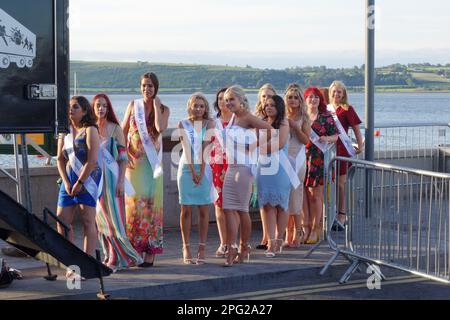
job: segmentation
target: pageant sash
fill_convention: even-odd
[[[107,169],[113,174],[117,181],[119,177],[119,166],[112,155],[111,154],[107,149],[106,147],[107,143],[107,141],[106,141],[100,145],[99,154],[99,162],[104,164]],[[124,189],[126,194],[131,197],[135,194],[135,190],[130,182],[127,178],[125,178],[124,183]]]
[[[252,151],[248,150],[246,153],[248,146],[258,141],[257,140],[256,134],[252,131],[246,131],[251,129],[245,129],[238,126],[232,127],[232,126],[225,132],[226,138],[226,151],[227,157],[234,157],[233,161],[229,161],[229,164],[241,164],[245,165],[250,168],[252,173],[253,177],[256,177],[257,170],[258,148],[256,148]],[[254,133],[250,135],[245,134],[248,132]],[[247,137],[249,141],[245,141]]]
[[[332,115],[338,129],[340,133],[339,136],[340,139],[347,151],[350,157],[352,158],[356,157],[356,152],[352,144],[351,140],[345,131],[340,121],[337,116],[336,111],[333,105],[329,104],[327,107],[327,109]]]
[[[310,139],[313,144],[322,151],[323,155],[324,154],[331,148],[333,144],[331,143],[324,142],[320,142],[320,138],[318,134],[313,130],[311,130]]]
[[[285,171],[288,176],[291,183],[294,189],[297,189],[300,184],[300,181],[298,177],[298,174],[291,163],[288,156],[285,151],[281,149],[275,152],[270,155],[271,156],[259,154],[260,160],[259,158],[260,163],[271,164],[270,167],[261,167],[261,174],[265,173],[262,171],[268,171],[275,166],[279,170],[280,165]]]
[[[145,111],[143,99],[139,99],[134,101],[134,108],[135,118],[140,137],[146,154],[149,161],[152,167],[153,171],[153,178],[157,178],[163,174],[163,170],[161,165],[162,159],[162,135],[159,136],[159,140],[161,143],[161,148],[158,154],[150,136],[147,130],[147,126],[145,116]]]
[[[198,134],[191,122],[188,120],[182,120],[181,123],[186,133],[189,138],[188,142],[190,147],[193,152],[193,158],[191,155],[191,160],[193,160],[193,164],[201,164],[203,160],[202,158],[203,154],[202,144],[203,144],[202,129],[200,133]]]
[[[295,164],[295,171],[297,174],[298,175],[301,169],[305,163],[306,161],[306,148],[303,144],[295,158],[294,166]]]
[[[233,113],[232,117],[225,128],[224,128],[219,116],[215,120],[215,122],[216,126],[214,130],[214,134],[220,145],[223,151],[224,149],[225,151],[225,147],[223,139],[224,135],[224,130],[225,130],[229,129],[232,125],[235,119],[235,114]]]
[[[69,158],[69,162],[72,169],[79,178],[80,176],[83,165],[79,159],[75,155],[73,142],[74,140],[73,131],[71,127],[70,134],[66,135],[64,139],[64,149],[67,153]],[[97,185],[90,175],[83,184],[84,187],[91,196],[97,201],[100,196],[102,192],[103,182],[103,173],[101,176],[100,182],[98,186]],[[68,177],[70,173],[66,171]]]
[[[198,134],[197,132],[192,124],[189,120],[182,120],[181,123],[183,127],[189,138],[189,145],[193,151],[194,164],[201,164],[203,160],[202,158],[203,154],[203,150],[202,146],[203,142],[202,131]],[[210,166],[205,164],[205,168],[204,177],[207,181],[210,186],[210,197],[212,202],[215,202],[219,196],[216,190],[213,186],[213,177],[212,170]],[[187,156],[183,153],[183,161],[187,162]]]

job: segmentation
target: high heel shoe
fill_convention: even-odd
[[[267,258],[274,258],[276,256],[275,251],[277,251],[277,247],[278,239],[270,239],[269,241],[269,245],[267,251],[264,253]]]
[[[306,244],[315,244],[319,242],[320,240],[320,228],[313,228],[312,232],[311,232],[310,236],[306,242]],[[313,237],[311,237],[311,234],[313,234],[313,231],[315,236]]]
[[[276,239],[276,251],[279,251],[277,252],[282,253],[283,247],[283,243],[284,243],[283,239]]]
[[[235,263],[244,263],[245,260],[247,260],[247,263],[250,262],[250,257],[251,249],[252,249],[250,245],[246,243],[242,243],[240,246],[240,251],[238,255],[235,259]]]
[[[190,244],[183,244],[183,263],[186,264],[193,264],[195,263],[190,254],[190,253],[191,252],[187,253],[188,249],[190,246]]]
[[[226,267],[231,267],[235,262],[235,260],[238,256],[238,250],[239,248],[237,244],[232,244],[229,249],[227,258],[224,265]]]
[[[205,259],[205,254],[206,244],[204,243],[199,243],[199,247],[198,250],[196,263],[197,265],[202,264],[204,264],[206,262]],[[201,254],[200,249],[200,247],[203,247],[203,254]]]
[[[292,247],[295,248],[299,248],[301,244],[304,244],[305,233],[303,229],[303,227],[302,225],[298,231],[297,229],[293,240]]]
[[[217,249],[215,254],[217,258],[218,257],[224,257],[227,251],[227,246],[222,244],[221,244],[218,249]]]

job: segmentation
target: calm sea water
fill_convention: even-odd
[[[375,96],[375,126],[388,125],[412,124],[419,123],[450,123],[450,93],[381,93]],[[180,120],[187,117],[186,106],[189,94],[161,94],[160,97],[163,103],[170,107],[171,111],[171,116],[169,122],[170,127],[175,127]],[[139,98],[139,95],[109,95],[120,122],[122,120],[127,106],[130,101]],[[365,122],[364,94],[360,93],[356,93],[349,96],[349,101],[355,108],[362,121]],[[7,155],[0,155],[0,167],[14,167],[14,157]],[[30,166],[42,166],[46,161],[30,155]],[[256,104],[257,98],[257,94],[248,94],[248,98],[253,109]],[[215,98],[215,94],[207,94],[206,96],[212,106]],[[88,94],[86,97],[90,100],[94,97]],[[407,139],[415,139],[418,137],[407,137]]]
[[[385,125],[429,122],[434,123],[450,123],[450,93],[381,93],[375,95],[375,125]],[[187,117],[186,105],[189,95],[187,94],[160,94],[161,101],[171,109],[171,115],[168,123],[172,127],[176,126],[179,121]],[[127,106],[130,101],[141,97],[138,95],[109,95],[120,122],[122,120]],[[355,108],[362,121],[365,121],[364,93],[355,93],[349,95],[350,104]],[[248,94],[247,96],[253,111],[256,104],[257,98],[257,94]],[[215,94],[205,94],[212,107],[215,98]],[[93,96],[89,95],[87,97],[90,101]]]

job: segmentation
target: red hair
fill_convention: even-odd
[[[106,102],[107,108],[106,119],[110,122],[120,125],[115,114],[110,100],[106,94],[101,93],[94,96],[94,97],[92,101],[92,105],[95,110],[95,104],[96,100],[101,99],[99,98],[104,98]]]
[[[319,113],[324,114],[328,113],[327,112],[327,108],[326,101],[321,91],[316,87],[308,87],[304,92],[305,101],[310,94],[318,95],[320,101],[319,104],[318,109]]]

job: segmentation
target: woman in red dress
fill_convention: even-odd
[[[210,163],[213,174],[213,183],[218,194],[218,198],[215,202],[215,209],[216,219],[220,240],[220,245],[216,252],[216,257],[224,257],[227,250],[226,245],[226,224],[225,217],[222,205],[222,191],[225,175],[227,168],[226,155],[224,150],[218,140],[214,136],[213,141],[213,147],[211,153],[211,159]],[[225,107],[224,98],[224,94],[227,88],[222,88],[217,92],[214,104],[214,108],[217,112],[215,119],[217,131],[222,132],[223,128],[226,128],[234,114],[229,109]]]
[[[348,102],[348,97],[345,85],[339,81],[334,81],[329,88],[329,100],[328,111],[332,112],[334,115],[338,127],[340,131],[340,137],[337,143],[337,156],[348,157],[355,156],[363,151],[364,141],[359,127],[361,121],[354,109]],[[337,222],[334,225],[332,230],[343,231],[346,217],[346,196],[345,191],[346,185],[347,171],[351,164],[352,163],[341,163],[339,170],[339,209],[337,217]],[[350,126],[354,132],[358,146],[354,151],[352,146],[346,147],[341,139],[346,139]],[[346,149],[351,147],[350,151]],[[345,131],[345,136],[342,132]]]

